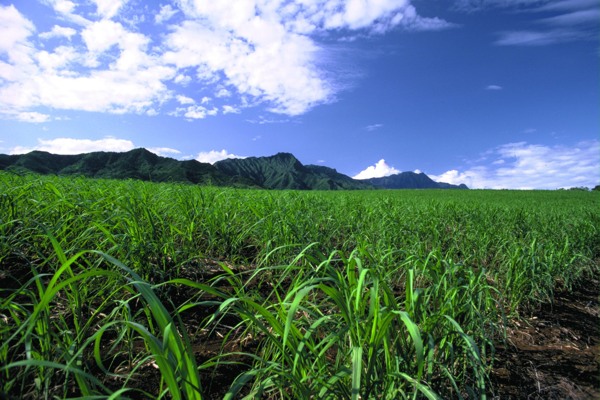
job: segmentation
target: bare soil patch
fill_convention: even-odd
[[[553,303],[542,306],[540,310],[533,315],[513,324],[508,330],[507,342],[496,346],[496,359],[492,376],[492,399],[600,399],[600,281],[590,280],[587,285],[570,292],[560,292],[556,294]]]

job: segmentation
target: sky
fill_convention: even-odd
[[[324,165],[358,179],[388,175],[404,171],[424,172],[435,180],[477,188],[550,189],[599,185],[600,181],[600,1],[592,0],[161,0],[0,0],[0,154],[21,154],[37,149],[58,154],[76,154],[97,151],[127,151],[141,146],[163,156],[213,163],[221,159],[291,152],[304,164]]]

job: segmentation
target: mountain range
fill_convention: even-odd
[[[194,184],[274,189],[323,190],[386,189],[468,189],[464,184],[459,186],[434,181],[423,173],[405,172],[381,178],[373,178],[365,180],[355,180],[328,167],[313,165],[303,165],[296,157],[289,153],[280,153],[267,157],[250,157],[242,159],[228,159],[217,162],[213,165],[192,160],[179,161],[174,159],[159,156],[145,149],[141,148],[122,153],[112,152],[97,152],[75,155],[58,155],[40,151],[35,151],[20,155],[0,155],[0,170],[7,170],[19,173],[28,172],[43,174],[70,175],[98,178],[123,179],[136,179],[159,182],[185,182]]]

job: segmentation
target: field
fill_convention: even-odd
[[[431,398],[492,398],[497,395],[499,363],[508,360],[511,336],[539,313],[575,294],[583,282],[597,284],[600,270],[600,193],[577,191],[372,191],[312,192],[226,189],[177,184],[0,174],[0,393],[7,398],[162,398],[185,399],[216,398]]]

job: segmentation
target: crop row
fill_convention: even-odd
[[[483,397],[493,392],[486,377],[493,366],[494,343],[502,340],[506,322],[552,298],[555,288],[569,288],[597,272],[600,253],[600,198],[597,193],[557,191],[382,191],[314,192],[244,190],[142,182],[30,176],[1,173],[0,188],[0,392],[14,397],[191,398],[244,395],[253,398]]]

